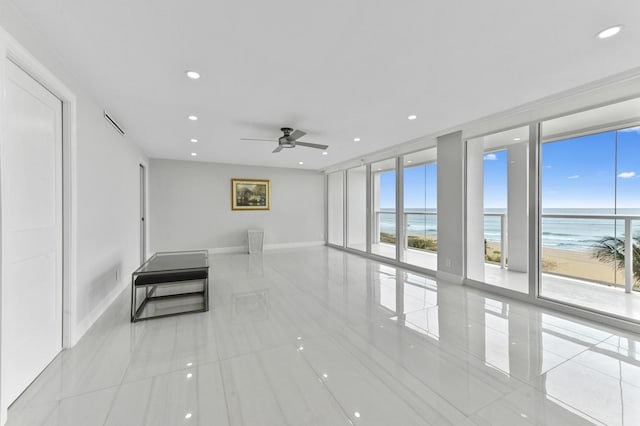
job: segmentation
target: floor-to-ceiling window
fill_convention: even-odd
[[[529,132],[529,125],[507,131],[472,139],[467,142],[467,277],[472,280],[520,292],[527,293],[529,286],[528,264],[529,244],[528,232]]]
[[[632,100],[560,118],[542,123],[541,166],[541,261],[540,296],[573,305],[633,319],[640,320],[640,300],[637,293],[640,288],[640,131],[639,122],[640,100]]]
[[[347,246],[356,250],[366,251],[366,236],[367,222],[366,218],[367,186],[366,166],[355,167],[347,170]]]
[[[397,232],[396,227],[396,159],[393,158],[383,161],[372,163],[371,168],[372,202],[373,206],[372,213],[372,241],[371,252],[378,255],[395,259],[396,255]]]
[[[437,152],[435,147],[430,149],[404,155],[403,195],[405,236],[403,244],[404,255],[403,262],[433,270],[437,270]]]
[[[331,244],[342,246],[344,242],[344,172],[341,171],[328,174],[327,179],[327,233],[328,231],[327,241]]]

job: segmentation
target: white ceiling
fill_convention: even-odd
[[[640,66],[640,3],[636,0],[439,1],[411,0],[377,2],[368,0],[173,1],[109,0],[11,0],[51,44],[71,70],[151,158],[193,160],[189,153],[196,150],[200,161],[318,169],[422,136]],[[276,143],[243,141],[238,138],[277,138],[283,125],[307,131],[306,141],[331,145],[327,157],[317,150],[300,147],[271,155]],[[621,35],[602,41],[594,36],[600,29],[619,23],[626,24]],[[203,74],[199,81],[188,80],[183,73],[190,68]],[[196,123],[186,120],[189,113],[201,117]],[[418,114],[418,120],[407,121],[408,114]],[[199,138],[199,144],[189,144],[191,137]]]

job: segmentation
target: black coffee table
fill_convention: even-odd
[[[135,271],[132,275],[131,322],[188,313],[208,311],[208,253],[205,249],[200,251],[160,252],[155,254]]]

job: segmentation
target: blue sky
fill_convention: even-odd
[[[426,208],[434,210],[437,206],[437,164],[430,164],[406,168],[404,171],[404,188],[405,198],[404,203],[405,209],[417,208],[422,209]]]
[[[507,208],[507,152],[504,150],[484,155],[484,173],[485,177],[484,182],[484,208]]]
[[[556,142],[544,144],[542,148],[542,208],[640,208],[640,128],[633,131],[613,131]]]
[[[418,166],[404,168],[405,209],[417,208],[422,209],[426,208],[435,209],[437,205],[437,164],[429,164]],[[390,171],[381,173],[380,178],[380,196],[381,208],[395,208],[395,171]]]
[[[395,185],[395,178],[396,174],[394,169],[394,171],[382,172],[380,175],[380,208],[395,208],[395,200],[396,196]]]
[[[614,131],[543,144],[541,153],[542,165],[542,208],[640,208],[640,126],[629,130]],[[436,208],[436,190],[437,168],[435,164],[405,168],[405,208]],[[485,208],[507,208],[507,151],[498,151],[485,155],[484,165],[485,171],[484,198]],[[381,208],[395,208],[395,171],[381,173]]]

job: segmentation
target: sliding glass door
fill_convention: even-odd
[[[437,148],[429,149],[405,155],[403,159],[404,164],[403,185],[403,192],[405,237],[403,243],[403,262],[432,270],[437,270]]]
[[[541,166],[541,274],[539,292],[541,297],[584,308],[640,321],[640,178],[640,127],[633,124],[640,109],[640,100],[633,100],[552,120],[542,123]]]
[[[396,245],[397,241],[396,218],[396,159],[394,158],[371,164],[372,206],[372,238],[371,253],[381,256],[396,259]]]

